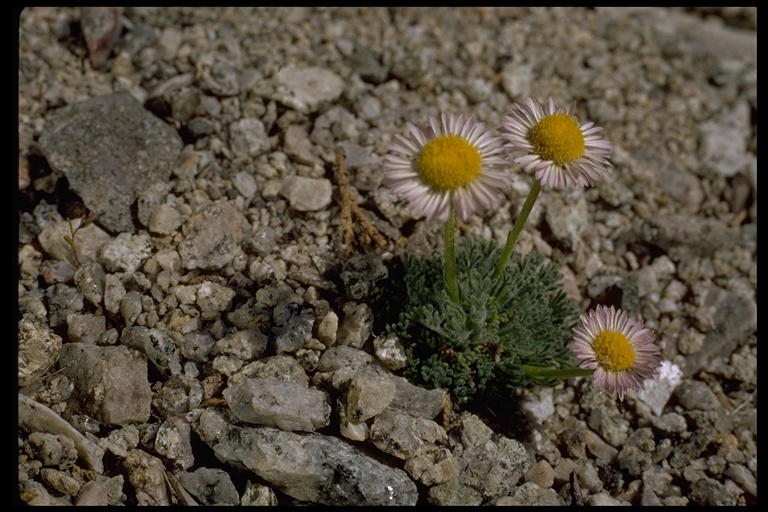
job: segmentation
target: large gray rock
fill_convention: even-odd
[[[96,222],[111,232],[127,232],[135,230],[131,215],[131,206],[140,195],[155,183],[168,181],[175,161],[182,147],[182,142],[175,130],[145,109],[126,91],[120,91],[112,94],[94,98],[63,107],[51,115],[39,140],[39,147],[52,169],[62,172],[66,177],[72,190],[80,196],[87,207],[96,212]]]
[[[206,411],[201,418],[198,432],[203,440],[209,444],[221,461],[250,469],[254,473],[286,494],[297,499],[320,504],[341,506],[346,505],[372,506],[391,505],[415,505],[418,499],[416,484],[402,470],[382,464],[341,439],[314,433],[292,433],[270,427],[242,428],[229,425],[218,413]]]

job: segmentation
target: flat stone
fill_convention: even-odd
[[[126,91],[119,91],[112,94],[94,98],[63,107],[51,115],[39,140],[40,149],[52,168],[63,173],[68,179],[71,189],[77,193],[89,209],[96,212],[96,223],[113,232],[126,232],[135,230],[130,207],[146,189],[156,182],[166,182],[170,178],[172,168],[182,147],[182,142],[175,129],[150,113]]]

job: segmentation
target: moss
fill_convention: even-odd
[[[457,267],[461,301],[460,306],[450,299],[443,281],[443,258],[403,257],[401,272],[392,272],[379,297],[379,308],[389,320],[385,327],[388,332],[398,335],[406,348],[408,360],[404,373],[406,377],[427,387],[448,389],[456,403],[463,404],[480,397],[498,396],[513,389],[552,385],[554,381],[527,376],[521,364],[558,368],[573,366],[574,358],[566,343],[578,319],[578,308],[566,297],[561,284],[562,276],[556,266],[536,252],[522,258],[515,253],[500,279],[493,280],[492,275],[501,251],[493,242],[463,237],[457,247]]]

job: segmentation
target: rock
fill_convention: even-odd
[[[167,479],[162,460],[139,449],[133,449],[127,454],[122,463],[130,482],[136,493],[138,503],[142,505],[157,506],[168,506],[172,504],[169,487],[166,483]]]
[[[237,491],[228,474],[223,469],[201,467],[193,472],[185,472],[180,475],[180,479],[185,488],[204,506],[223,506],[228,505],[232,506],[240,504],[240,498]]]
[[[74,428],[51,409],[19,393],[18,398],[18,423],[20,431],[29,433],[40,432],[65,436],[72,440],[79,455],[89,468],[101,474],[104,470],[103,461],[104,451]]]
[[[72,411],[87,414],[97,419],[104,425],[120,425],[146,422],[150,415],[151,391],[147,377],[146,358],[122,345],[111,347],[100,347],[71,342],[62,347],[59,363],[63,372],[75,385],[75,390],[67,402]]]
[[[311,212],[321,210],[328,206],[331,202],[332,186],[331,182],[324,178],[310,178],[298,176],[290,176],[285,179],[279,193],[288,200],[291,208],[303,212]]]
[[[314,433],[297,434],[268,427],[244,428],[224,425],[221,434],[216,436],[201,434],[202,439],[210,445],[220,460],[245,466],[257,475],[293,498],[310,502],[338,506],[367,506],[396,505],[411,506],[417,504],[418,496],[416,486],[402,470],[385,465],[366,455],[358,449],[337,438]]]
[[[91,65],[96,69],[101,68],[107,61],[119,36],[122,26],[120,20],[123,8],[117,7],[80,7],[81,18],[80,22],[81,28],[88,52]]]
[[[186,237],[179,245],[179,251],[184,269],[219,269],[233,262],[237,255],[242,253],[241,245],[247,224],[247,220],[231,203],[213,203],[188,220],[185,229]]]
[[[113,232],[128,232],[134,229],[130,208],[136,199],[155,182],[166,182],[170,177],[171,171],[182,145],[180,138],[173,128],[146,111],[126,90],[98,97],[62,107],[51,116],[39,141],[40,148],[51,167],[67,176],[71,189],[81,197],[88,208],[96,213],[96,223]]]
[[[277,90],[275,94],[274,99],[300,112],[308,113],[314,112],[324,103],[332,103],[340,97],[344,89],[344,83],[340,77],[332,71],[319,67],[305,67],[301,68],[289,65],[281,68],[276,77]]]
[[[299,430],[312,432],[329,424],[331,408],[329,398],[326,392],[318,389],[308,388],[296,382],[265,378],[255,379],[249,378],[241,383],[223,390],[223,394],[235,418],[241,421],[254,424],[273,426],[289,431]]]
[[[61,337],[53,332],[45,326],[33,321],[25,316],[18,323],[18,381],[20,386],[27,386],[37,381],[57,362],[62,345]]]
[[[469,415],[462,423],[460,437],[452,451],[459,462],[459,472],[457,477],[429,488],[429,502],[434,505],[479,505],[491,498],[507,495],[512,492],[522,475],[529,469],[531,462],[525,449],[519,442],[493,433],[477,416]]]
[[[386,409],[395,397],[396,391],[396,384],[388,375],[377,367],[366,365],[355,373],[350,382],[347,394],[347,413],[352,422],[362,422],[377,415]]]
[[[445,430],[435,422],[424,418],[416,417],[397,409],[387,409],[375,417],[369,436],[374,445],[382,451],[404,460],[410,459],[427,446],[447,443],[447,436]]]

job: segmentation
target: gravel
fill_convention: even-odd
[[[73,8],[31,7],[19,14],[18,333],[18,502],[27,504],[156,505],[751,505],[757,504],[756,112],[756,8],[727,8],[322,8]],[[469,114],[493,127],[525,95],[577,104],[577,115],[598,123],[614,146],[612,176],[588,190],[543,190],[517,246],[521,252],[539,251],[561,268],[567,293],[583,312],[602,302],[624,308],[656,331],[664,362],[659,378],[620,403],[584,377],[503,398],[493,405],[452,408],[446,391],[423,389],[398,374],[405,362],[402,342],[376,330],[374,296],[394,257],[441,247],[441,227],[417,218],[382,185],[382,160],[393,135],[442,111]],[[462,224],[460,234],[503,242],[532,182],[519,174],[505,203]],[[93,223],[76,230],[89,210],[96,213]]]

